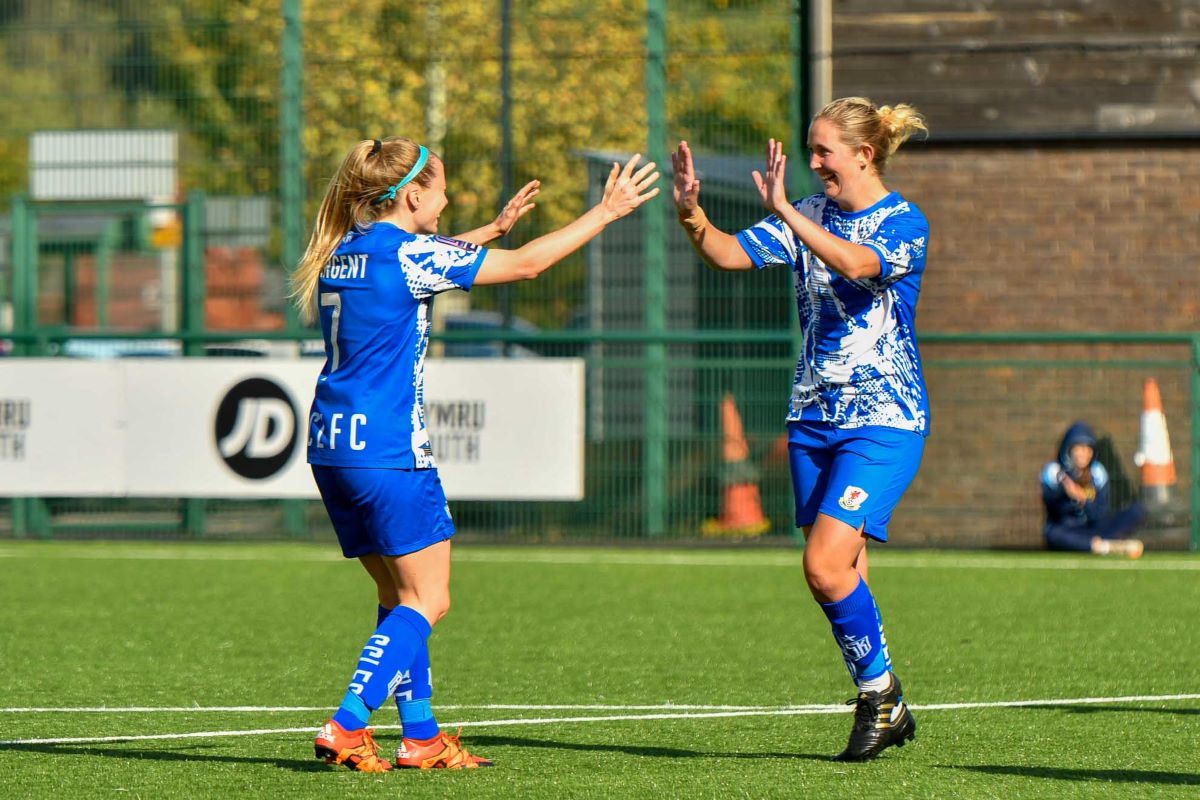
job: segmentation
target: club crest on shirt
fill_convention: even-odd
[[[859,510],[863,503],[869,496],[867,492],[859,487],[848,485],[839,499],[838,504],[844,509],[850,511],[855,511]]]
[[[434,235],[433,239],[438,242],[449,246],[472,252],[479,250],[479,246],[473,243],[439,235]]]

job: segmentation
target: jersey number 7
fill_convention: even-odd
[[[330,374],[337,369],[340,361],[340,353],[338,343],[338,336],[342,306],[341,295],[336,292],[327,292],[319,294],[320,307],[332,307],[332,315],[330,337],[330,341],[332,357],[330,367]]]

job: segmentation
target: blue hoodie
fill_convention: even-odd
[[[1058,459],[1045,465],[1041,474],[1042,493],[1047,515],[1046,525],[1065,525],[1073,527],[1082,527],[1102,519],[1109,513],[1110,497],[1109,476],[1104,466],[1095,459],[1096,438],[1093,430],[1086,422],[1078,421],[1071,425],[1064,435],[1058,451]],[[1069,476],[1078,484],[1082,473],[1074,467],[1070,457],[1070,448],[1076,444],[1086,444],[1093,448],[1093,458],[1086,469],[1090,472],[1093,494],[1089,499],[1082,503],[1073,500],[1062,486],[1063,479]]]

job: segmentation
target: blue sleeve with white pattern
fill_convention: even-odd
[[[861,244],[870,248],[878,254],[882,272],[875,280],[886,285],[895,282],[906,275],[918,274],[924,270],[926,261],[926,251],[929,232],[928,222],[920,211],[910,206],[907,211],[891,215]]]
[[[414,298],[420,300],[447,291],[457,289],[469,291],[487,253],[485,249],[471,243],[440,236],[420,235],[398,247],[397,256],[405,277],[407,285]]]
[[[776,215],[773,214],[755,225],[735,234],[737,241],[750,257],[755,267],[760,268],[776,265],[795,265],[802,250],[790,228]]]

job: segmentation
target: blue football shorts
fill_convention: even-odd
[[[802,421],[788,423],[789,455],[796,509],[795,523],[798,528],[814,524],[818,514],[825,514],[857,528],[861,526],[866,535],[879,541],[887,542],[887,527],[894,509],[915,477],[923,455],[925,438],[917,433],[879,426],[842,429],[827,423]]]
[[[408,470],[404,469],[336,467],[312,464],[312,471],[345,557],[354,558],[370,554],[400,556],[415,552],[452,537],[456,532],[437,469]]]

